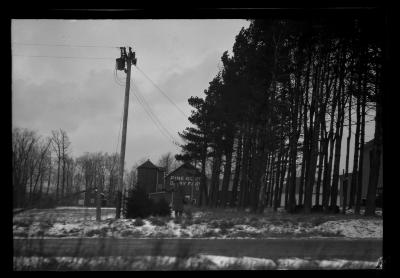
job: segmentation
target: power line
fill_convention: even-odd
[[[119,47],[115,46],[108,46],[90,45],[80,45],[62,44],[55,44],[29,43],[25,43],[13,42],[11,43],[15,45],[30,46],[38,46],[57,47],[63,47],[82,48],[106,48],[113,49],[118,48],[119,50]]]
[[[140,93],[137,87],[138,86],[132,85],[136,88],[135,89],[136,92],[133,92],[135,96],[138,100],[147,114],[156,126],[165,137],[174,144],[174,145],[179,146],[179,145],[172,134],[168,131],[155,114],[145,99]]]
[[[170,139],[174,142],[175,140],[173,136],[165,127],[158,118],[152,110],[151,108],[145,99],[140,93],[137,89],[136,85],[135,87],[137,96],[141,99],[141,102],[146,106],[144,107],[148,112],[149,116],[151,116],[155,123],[156,123],[163,129],[164,133],[168,135]]]
[[[159,125],[155,119],[153,118],[152,114],[148,111],[140,97],[136,94],[134,92],[134,95],[138,101],[142,108],[146,113],[150,119],[155,125],[157,128],[166,139],[170,142],[171,142],[171,139]]]
[[[11,56],[24,57],[42,58],[48,58],[65,59],[89,59],[106,60],[111,60],[109,59],[115,60],[115,58],[101,57],[87,57],[69,56],[55,56],[37,55],[24,55],[14,54]]]
[[[175,145],[180,146],[176,142],[174,138],[169,132],[162,124],[155,114],[154,114],[149,105],[145,99],[139,92],[137,86],[132,82],[131,81],[132,87],[136,88],[134,92],[131,87],[130,90],[134,95],[138,101],[142,108],[164,137]],[[114,75],[114,79],[115,83],[121,86],[125,86],[125,84],[121,84],[121,80],[119,80],[116,69],[115,68]]]
[[[176,107],[185,118],[189,118],[188,117],[176,103],[160,88],[155,82],[151,80],[149,76],[142,71],[137,65],[134,66],[152,83],[169,101],[171,103]]]
[[[132,85],[135,86],[136,92],[131,89],[133,88],[130,88],[130,90],[134,95],[138,101],[138,102],[149,118],[154,124],[156,127],[167,140],[171,142],[171,140],[174,145],[178,145],[173,137],[158,119],[152,111],[148,104],[145,100],[143,96],[139,93],[137,88],[132,81]],[[121,86],[125,86],[126,85],[120,83],[115,70],[114,78],[115,82],[116,83]]]

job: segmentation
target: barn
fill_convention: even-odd
[[[164,190],[164,183],[165,169],[161,167],[154,165],[149,159],[145,162],[137,167],[137,172],[138,178],[137,182],[138,186],[144,188],[148,194],[149,193],[159,192]]]
[[[149,160],[137,167],[138,178],[137,185],[145,189],[151,199],[157,201],[163,198],[170,203],[171,201],[173,184],[178,183],[184,187],[184,193],[187,201],[193,204],[198,204],[200,179],[200,173],[197,168],[189,163],[185,163],[166,175],[165,174],[165,169],[155,165]]]
[[[182,165],[168,174],[165,178],[165,187],[167,192],[173,189],[174,184],[178,184],[184,187],[184,191],[185,197],[189,203],[193,204],[197,204],[199,199],[200,185],[200,180],[201,174],[198,169],[189,163],[183,163]]]

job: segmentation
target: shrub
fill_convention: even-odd
[[[143,188],[139,187],[136,188],[132,190],[131,190],[124,209],[124,214],[125,218],[127,218],[131,219],[140,217],[141,218],[145,218],[151,215],[152,213],[152,207],[154,206],[153,202],[148,196],[146,192]]]
[[[311,208],[311,212],[320,213],[318,212],[323,212],[323,206],[321,205],[315,205]]]
[[[171,209],[168,203],[165,199],[166,198],[161,198],[160,200],[155,203],[153,209],[153,213],[151,214],[158,216],[170,216],[171,214]]]
[[[304,209],[304,205],[296,205],[295,208],[294,213],[302,213]]]
[[[340,212],[340,210],[339,206],[335,205],[334,206],[330,206],[328,207],[328,211],[326,212],[336,214]]]
[[[193,220],[193,224],[199,224],[203,223],[203,220],[199,218],[197,218]]]
[[[134,226],[143,226],[144,224],[143,220],[140,218],[136,218],[134,222],[133,223]]]
[[[51,220],[47,220],[40,222],[39,227],[42,230],[47,230],[53,226],[53,224]]]
[[[176,224],[181,224],[182,223],[182,219],[180,218],[174,218],[173,222]]]
[[[158,216],[170,216],[171,212],[171,209],[167,201],[163,198],[156,202],[149,198],[148,195],[144,189],[139,187],[130,191],[129,197],[127,198],[126,205],[124,210],[124,214],[125,218],[129,218],[131,219],[140,217],[141,218],[146,218],[151,215]]]
[[[166,225],[166,223],[164,219],[161,219],[157,217],[152,217],[154,218],[149,219],[152,224],[156,226],[162,226]]]
[[[50,208],[55,208],[56,206],[56,202],[55,198],[54,198],[50,196],[46,197],[42,197],[37,203],[35,207],[43,209]]]
[[[96,235],[100,235],[101,233],[101,231],[99,230],[90,230],[86,231],[85,235],[89,237],[95,236]]]
[[[20,227],[30,227],[33,223],[33,219],[31,218],[24,218],[22,219],[18,219],[13,221],[13,224]]]
[[[192,211],[190,207],[187,207],[184,211],[184,213],[187,219],[191,219],[189,220],[193,219],[193,216]]]
[[[326,222],[327,220],[326,218],[322,217],[315,217],[315,218],[311,220],[312,225],[314,226],[318,226]]]

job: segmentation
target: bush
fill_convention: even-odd
[[[138,218],[145,218],[151,215],[153,211],[152,212],[153,205],[154,207],[153,200],[149,199],[148,195],[144,189],[140,187],[134,189],[129,192],[129,196],[127,199],[126,205],[124,209],[124,214],[125,218],[131,218],[129,219]]]
[[[170,216],[171,214],[171,209],[167,201],[163,198],[162,198],[157,202],[155,203],[153,209],[153,213],[151,214],[158,216]]]
[[[155,202],[148,197],[148,195],[144,189],[140,187],[136,189],[132,189],[130,193],[125,206],[124,213],[125,218],[131,218],[129,219],[138,218],[146,218],[151,215],[158,216],[170,216],[171,212],[171,208],[169,206],[168,202],[163,198],[156,202]]]
[[[321,205],[315,205],[311,208],[311,212],[319,213],[323,212],[323,206]]]
[[[335,205],[336,206],[329,206],[328,211],[328,213],[333,213],[335,214],[340,212],[340,210],[339,206]]]
[[[38,208],[43,209],[54,208],[56,207],[56,203],[55,198],[54,198],[50,196],[48,197],[42,197],[37,203],[35,207]]]
[[[192,210],[191,210],[190,206],[188,206],[184,209],[184,213],[186,217],[186,218],[192,220],[193,218]]]
[[[304,209],[304,205],[296,205],[295,208],[294,213],[302,213]]]
[[[133,223],[134,226],[143,226],[144,224],[143,220],[140,218],[136,218],[134,222]]]
[[[152,224],[156,226],[162,226],[166,225],[166,219],[164,219],[156,217],[153,217],[149,219],[151,223]]]

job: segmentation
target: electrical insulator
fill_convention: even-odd
[[[116,60],[117,70],[124,70],[125,64],[125,60],[122,58],[117,58]]]
[[[132,61],[133,65],[136,65],[137,60],[135,56],[135,52],[132,52]]]

